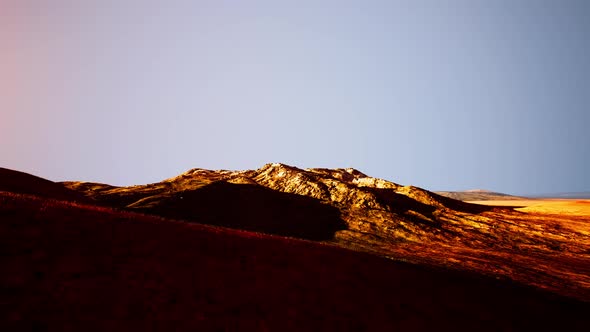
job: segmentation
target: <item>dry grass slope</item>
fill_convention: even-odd
[[[311,242],[173,221],[100,207],[3,192],[0,196],[0,263],[3,272],[0,276],[0,331],[134,331],[138,330],[185,331],[244,330],[295,331],[310,330],[335,331],[382,330],[525,331],[555,329],[571,331],[585,331],[590,321],[588,304],[509,282],[467,273],[401,263],[374,256]]]

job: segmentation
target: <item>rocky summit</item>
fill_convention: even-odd
[[[352,168],[338,169],[311,168],[303,169],[273,162],[255,170],[236,171],[195,169],[157,183],[127,187],[116,187],[108,185],[83,182],[63,182],[64,186],[80,193],[102,205],[188,221],[319,241],[403,261],[478,272],[501,279],[508,279],[550,290],[565,295],[590,300],[590,228],[590,221],[580,217],[574,220],[567,216],[546,216],[525,214],[512,209],[471,204],[445,197],[414,186],[405,186],[366,175]]]

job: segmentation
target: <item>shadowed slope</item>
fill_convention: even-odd
[[[590,323],[590,305],[526,287],[477,275],[421,267],[314,243],[178,222],[102,208],[45,200],[28,196],[0,193],[0,255],[2,300],[0,304],[0,330],[95,331],[187,330],[356,331],[360,330],[465,331],[526,331],[545,330],[584,331]]]
[[[15,193],[29,194],[49,198],[64,200],[71,200],[85,202],[91,201],[86,196],[81,194],[77,191],[66,188],[61,184],[57,183],[32,175],[22,172],[8,169],[0,167],[0,191],[5,191]]]
[[[258,185],[244,184],[234,184],[220,181],[209,184],[195,190],[191,190],[165,196],[152,196],[128,206],[136,210],[173,218],[196,221],[201,223],[269,233],[273,234],[317,240],[329,240],[333,238],[335,232],[346,228],[346,224],[339,216],[339,210],[309,197],[279,192]]]

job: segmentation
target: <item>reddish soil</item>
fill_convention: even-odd
[[[0,197],[0,331],[33,331],[237,330],[282,331],[332,330],[336,331],[355,330],[489,331],[542,330],[585,331],[590,323],[590,303],[581,302],[536,289],[475,274],[400,263],[375,256],[317,243],[174,221],[111,209],[3,192]]]

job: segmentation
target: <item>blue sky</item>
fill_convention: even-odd
[[[301,167],[354,167],[370,175],[434,190],[458,190],[480,188],[518,194],[576,191],[590,191],[590,130],[590,1],[319,1],[97,1],[5,1],[0,2],[0,140],[0,166],[33,173],[52,180],[82,180],[124,185],[155,182],[194,167],[217,169],[253,169],[269,162],[282,162]]]

